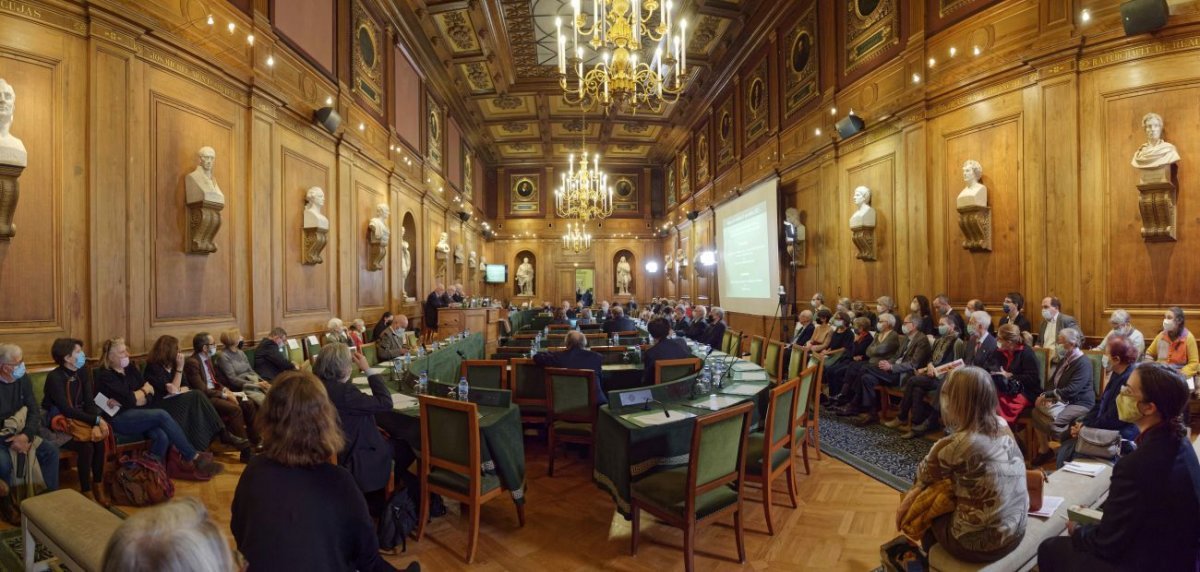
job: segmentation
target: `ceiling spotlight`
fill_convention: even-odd
[[[974,46],[973,49],[973,54],[974,56],[978,56],[981,54],[981,50],[978,46]]]
[[[921,79],[920,75],[916,73],[912,73],[912,82],[915,84],[919,84]]]
[[[328,106],[332,106],[334,102],[332,96],[328,96],[325,100],[325,105]]]
[[[815,136],[821,136],[822,134],[822,130],[818,127],[819,128],[815,128],[814,133]]]
[[[212,26],[215,22],[214,18],[212,14],[208,14],[206,21],[207,25]]]
[[[831,115],[837,116],[837,108],[835,107],[831,107],[830,111]]]
[[[936,65],[936,61],[934,57],[930,57],[928,61],[928,66],[932,68]]]
[[[230,34],[234,33],[236,29],[236,25],[234,22],[230,22],[227,27],[228,31]]]
[[[246,40],[249,46],[253,46],[255,41],[255,36],[252,34],[248,34]]]
[[[1091,15],[1089,9],[1086,8],[1081,11],[1080,16],[1081,22],[1086,23],[1090,21]],[[211,16],[210,19],[211,21]]]
[[[650,261],[645,264],[645,268],[647,272],[652,274],[657,272],[659,268],[658,263],[654,261]]]
[[[361,121],[358,127],[358,128],[360,131],[364,131],[365,129],[365,123]]]
[[[957,49],[955,47],[951,46],[949,49],[949,53],[950,57],[955,57],[957,53]]]
[[[268,67],[272,67],[275,65],[275,61],[273,57],[273,55],[269,55],[266,60],[266,64]]]

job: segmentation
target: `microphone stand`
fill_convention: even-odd
[[[657,403],[662,409],[666,418],[670,417],[669,411],[665,403],[655,399],[648,399],[643,402],[643,411],[650,411],[650,403]]]

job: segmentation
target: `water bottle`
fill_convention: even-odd
[[[467,379],[464,375],[460,380],[458,384],[457,394],[460,401],[468,401],[469,387]]]
[[[613,344],[614,346],[619,345],[620,341],[619,340],[619,334],[614,332],[613,337]]]
[[[406,371],[410,370],[411,366],[412,358],[412,353],[410,352],[405,354],[404,369]]]
[[[422,371],[419,376],[417,385],[419,394],[426,394],[428,391],[428,376],[427,371]]]

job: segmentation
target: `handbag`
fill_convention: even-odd
[[[1026,470],[1027,490],[1029,501],[1029,511],[1034,512],[1041,509],[1043,502],[1044,485],[1049,480],[1044,471],[1037,469],[1034,470]]]
[[[1094,428],[1085,426],[1080,429],[1075,445],[1076,454],[1105,459],[1111,459],[1117,457],[1120,451],[1121,435],[1119,431]]]
[[[69,418],[61,413],[52,417],[50,424],[52,430],[70,435],[73,440],[81,442],[97,442],[105,440],[105,436],[99,426],[89,424],[80,420]],[[72,393],[71,382],[78,380],[73,376],[66,381],[66,398],[70,407],[76,407],[72,402]]]

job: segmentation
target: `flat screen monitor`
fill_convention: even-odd
[[[503,264],[485,264],[485,282],[489,284],[503,284],[507,282],[507,265]]]

